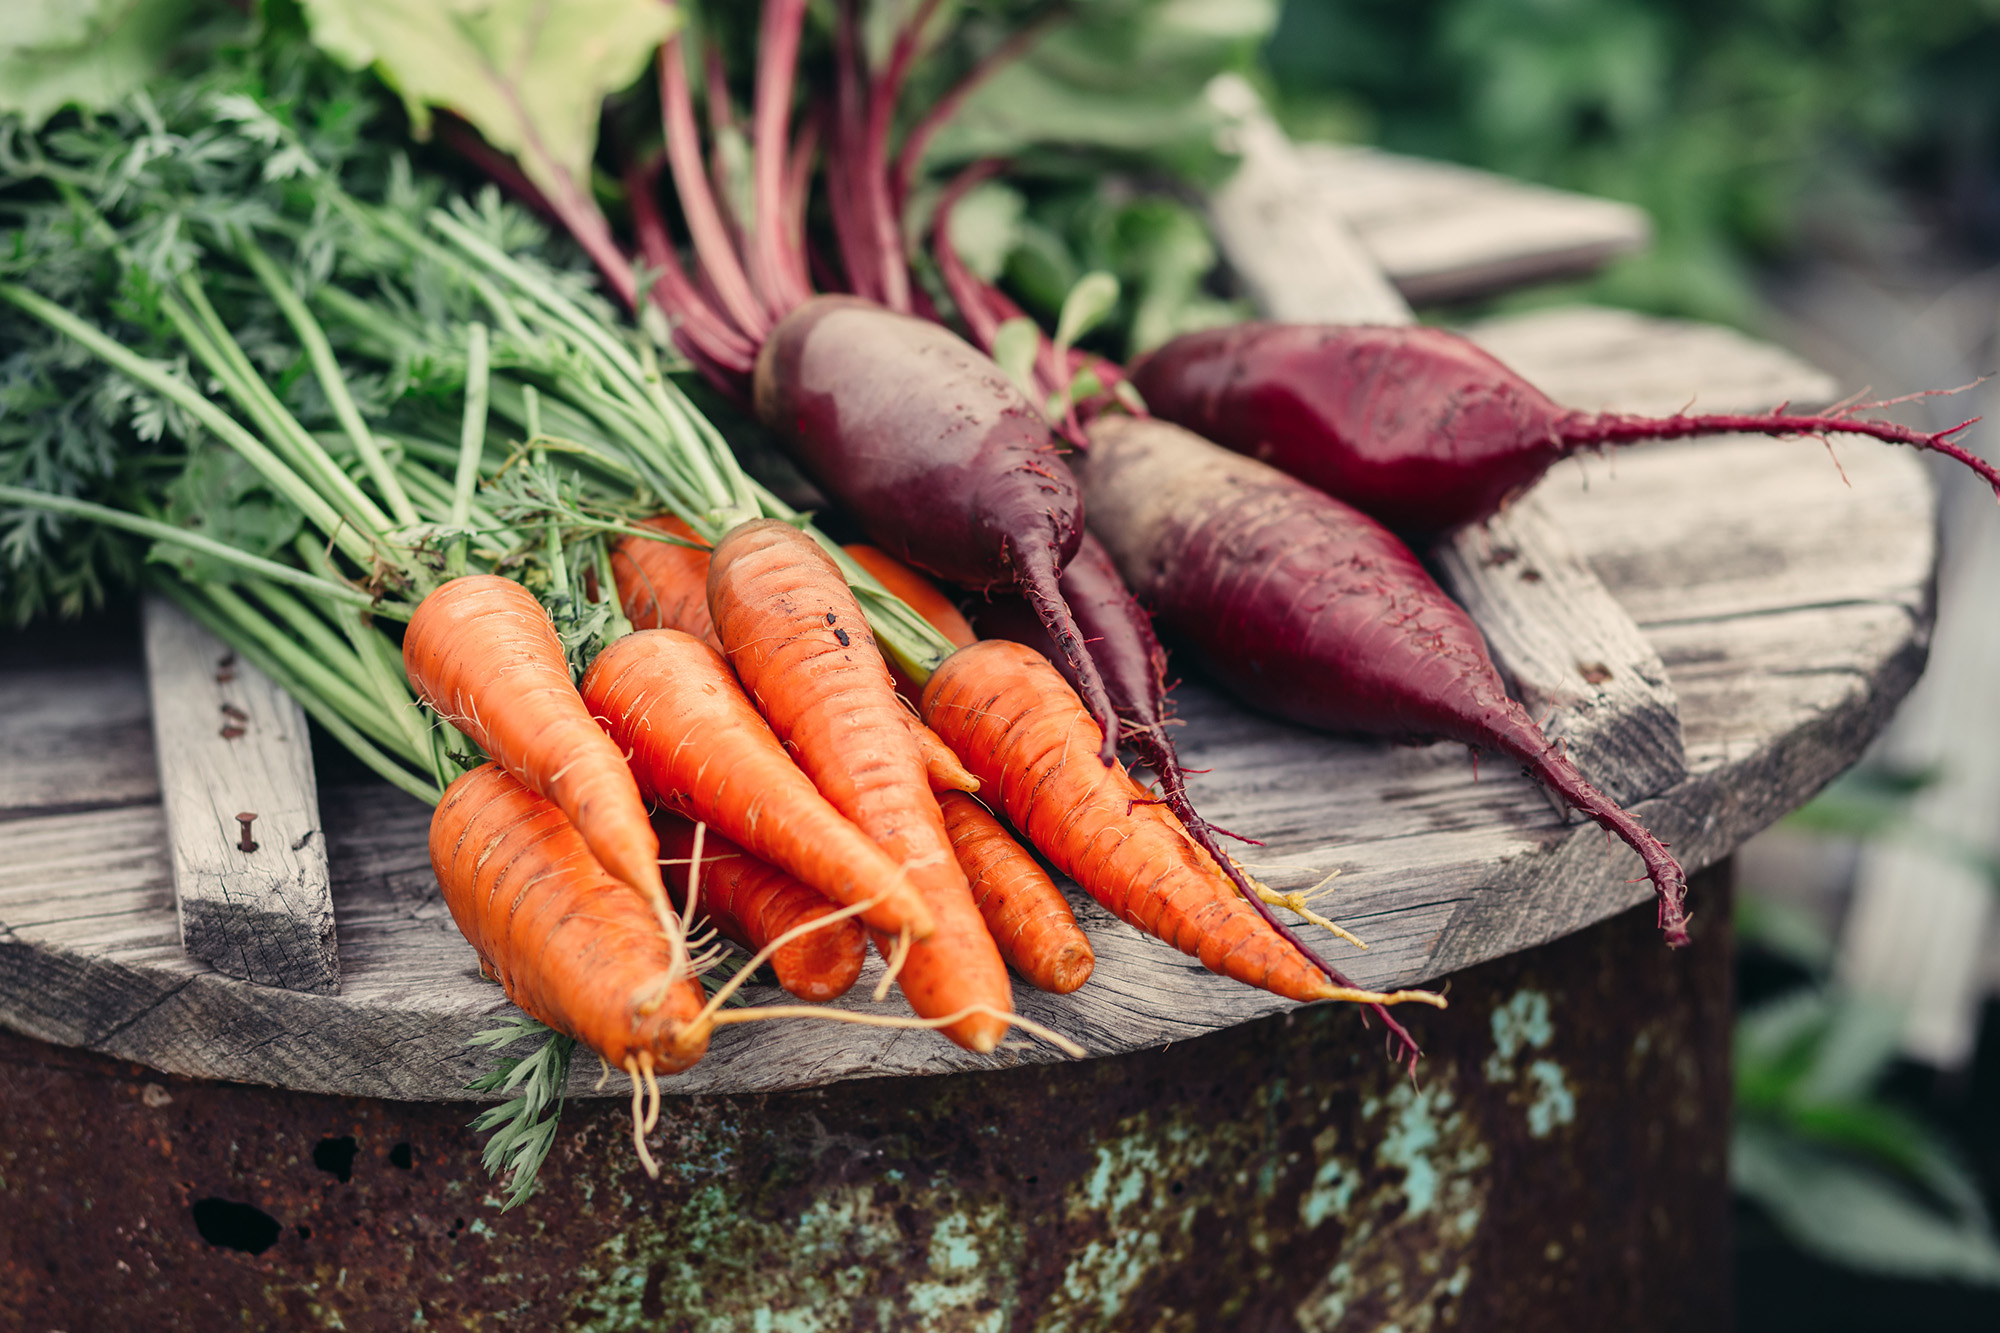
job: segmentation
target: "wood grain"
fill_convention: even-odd
[[[144,602],[144,631],[162,802],[172,853],[173,883],[184,951],[229,975],[268,986],[332,995],[340,989],[329,875],[310,742],[302,708],[271,681],[169,601],[151,596]]]
[[[1459,301],[1528,283],[1588,274],[1614,258],[1644,249],[1652,235],[1645,213],[1629,204],[1531,185],[1475,169],[1347,145],[1303,143],[1294,146],[1299,167],[1321,202],[1350,228],[1362,247],[1408,302],[1418,304]]]
[[[1550,738],[1562,741],[1570,758],[1616,803],[1627,805],[1675,786],[1687,773],[1678,700],[1659,655],[1538,502],[1529,497],[1487,523],[1464,530],[1432,552],[1443,583],[1479,626],[1512,691]]]
[[[1637,810],[1693,868],[1711,862],[1797,805],[1855,759],[1922,668],[1930,621],[1930,491],[1923,468],[1901,450],[1861,452],[1847,462],[1851,489],[1816,454],[1783,441],[1734,439],[1633,450],[1613,483],[1562,471],[1534,497],[1629,607],[1674,679],[1685,731],[1689,776]],[[397,1098],[456,1098],[481,1067],[462,1041],[510,1009],[448,920],[426,862],[426,807],[383,787],[323,794],[345,985],[337,997],[246,986],[184,956],[178,946],[162,818],[156,805],[49,814],[0,825],[0,1021],[36,1037],[132,1058],[168,1071]],[[1552,939],[1648,898],[1635,857],[1591,826],[1565,826],[1530,781],[1488,762],[1475,775],[1460,747],[1396,747],[1317,736],[1248,714],[1189,681],[1176,694],[1196,799],[1219,822],[1265,841],[1246,855],[1275,887],[1309,889],[1337,870],[1317,904],[1370,942],[1368,953],[1329,943],[1332,956],[1364,984],[1408,984]],[[1285,1007],[1271,996],[1221,980],[1072,895],[1100,961],[1091,985],[1063,1000],[1021,991],[1022,1009],[1103,1055],[1173,1041]],[[768,1089],[1058,1058],[1031,1043],[975,1058],[931,1036],[799,1022],[728,1031],[676,1091]],[[844,1006],[864,1009],[875,964]],[[598,1072],[585,1060],[573,1086],[587,1094]]]

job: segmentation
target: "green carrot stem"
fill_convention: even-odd
[[[473,494],[479,479],[479,467],[485,444],[489,384],[488,333],[485,324],[473,323],[468,330],[467,375],[460,441],[450,522],[454,528],[465,528],[469,523]],[[465,572],[466,542],[462,536],[455,540],[448,566],[453,578]]]
[[[416,513],[350,395],[347,383],[321,326],[257,243],[247,237],[242,244],[247,261],[290,324],[306,352],[319,383],[341,425],[359,452],[377,489],[400,525],[417,523]]]
[[[409,746],[435,770],[439,760],[433,732],[424,722],[397,649],[382,632],[365,623],[363,615],[351,612],[333,614],[360,663],[362,675],[377,700],[400,728]],[[326,573],[327,557],[303,537],[295,545],[310,568]]]
[[[193,588],[174,579],[160,578],[155,585],[291,695],[318,724],[372,770],[399,789],[434,806],[441,800],[443,784],[428,783],[378,748],[332,706],[312,692],[304,683],[214,608]]]
[[[0,283],[0,297],[75,341],[103,361],[184,409],[189,415],[239,453],[278,491],[358,564],[368,567],[375,553],[369,541],[260,440],[198,392],[65,309],[14,283]]]
[[[91,502],[9,485],[0,485],[0,502],[89,520],[226,561],[252,574],[296,587],[334,603],[378,610],[389,609],[362,590],[341,582],[324,579],[249,553],[174,525]]]
[[[594,543],[600,597],[609,604],[608,638],[614,641],[634,632],[635,628],[624,612],[617,591],[616,577],[611,564],[609,543],[598,538]]]
[[[365,534],[377,538],[391,526],[390,518],[337,466],[316,439],[297,420],[262,378],[213,308],[199,283],[188,273],[176,285],[187,307],[184,311],[170,294],[161,306],[189,346],[198,354],[241,408],[252,417],[273,447],[285,452],[291,465],[311,482]]]

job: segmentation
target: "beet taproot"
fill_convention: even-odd
[[[1239,453],[1261,460],[1354,506],[1416,544],[1491,516],[1561,459],[1577,452],[1643,441],[1738,433],[1782,436],[1851,433],[1943,454],[1973,469],[2000,493],[2000,472],[1950,440],[1973,422],[1934,433],[1853,415],[1855,405],[1824,414],[1677,414],[1659,418],[1564,408],[1464,336],[1436,327],[1249,323],[1185,334],[1161,346],[1132,368],[1131,379],[1151,413]]]
[[[1434,581],[1408,547],[1378,521],[1267,465],[1236,455],[1166,422],[1107,416],[1091,425],[1091,447],[1079,469],[1092,524],[1137,596],[1156,610],[1161,627],[1192,650],[1205,673],[1252,709],[1323,730],[1421,740],[1449,740],[1513,756],[1537,781],[1634,848],[1658,892],[1660,925],[1671,944],[1686,944],[1685,875],[1662,843],[1592,785],[1507,693],[1476,626]]]

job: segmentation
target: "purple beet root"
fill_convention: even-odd
[[[1475,625],[1429,576],[1412,552],[1381,523],[1266,465],[1231,454],[1165,422],[1106,417],[1094,424],[1079,474],[1096,531],[1139,598],[1156,609],[1163,628],[1192,648],[1206,671],[1247,706],[1316,728],[1426,740],[1446,739],[1514,756],[1538,780],[1638,852],[1659,895],[1659,922],[1671,945],[1686,944],[1685,875],[1662,843],[1589,783],[1506,692]]]
[[[1652,418],[1564,409],[1477,345],[1444,329],[1415,326],[1328,326],[1249,323],[1183,335],[1158,349],[1133,369],[1132,380],[1152,413],[1239,453],[1257,458],[1369,514],[1415,543],[1489,517],[1559,460],[1577,451],[1642,441],[1733,433],[1776,435],[1858,434],[1945,454],[1973,469],[2000,493],[2000,473],[1950,440],[1972,422],[1933,434],[1853,416],[1854,407],[1824,415],[1686,415]]]
[[[1061,592],[1060,576],[1083,536],[1081,500],[1074,476],[1036,408],[992,361],[942,326],[850,297],[826,296],[802,303],[777,323],[757,356],[753,398],[757,416],[783,440],[812,479],[858,521],[873,543],[903,561],[968,589],[1018,588],[1029,601],[1079,682],[1079,693],[1105,732],[1104,761],[1115,758],[1116,719],[1103,682]]]

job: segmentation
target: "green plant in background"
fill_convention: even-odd
[[[1735,1189],[1759,1205],[1788,1240],[1824,1260],[1883,1275],[2000,1285],[2000,1242],[1975,1179],[1940,1133],[1884,1097],[1879,1090],[1898,1053],[1904,1020],[1897,1010],[1830,979],[1834,947],[1817,921],[1794,908],[1746,895],[1738,901],[1738,941],[1781,960],[1803,973],[1806,983],[1746,1009],[1737,1019],[1734,1064],[1737,1097],[1730,1169]],[[1847,775],[1785,822],[1788,827],[1822,836],[1873,840],[1918,837],[1937,844],[1909,815],[1909,802],[1938,776],[1863,768]],[[1973,862],[2000,886],[2000,870],[1970,851]]]
[[[1756,313],[1752,266],[1793,248],[1816,212],[1864,222],[1894,217],[1889,176],[1913,164],[1949,176],[1991,180],[2000,114],[2000,4],[1993,0],[1289,0],[1266,56],[1284,119],[1301,136],[1342,138],[1474,165],[1639,204],[1655,220],[1658,241],[1649,253],[1618,263],[1586,288],[1586,297],[1644,309],[1742,323]]]
[[[1746,899],[1738,919],[1739,936],[1808,969],[1814,981],[1742,1013],[1735,1034],[1736,1107],[1730,1170],[1735,1189],[1761,1206],[1782,1233],[1800,1248],[1836,1264],[1888,1275],[2000,1285],[2000,1243],[1981,1197],[1978,1183],[1938,1132],[1878,1095],[1878,1087],[1897,1054],[1902,1022],[1900,1013],[1826,980],[1832,948],[1815,923],[1783,908]]]

